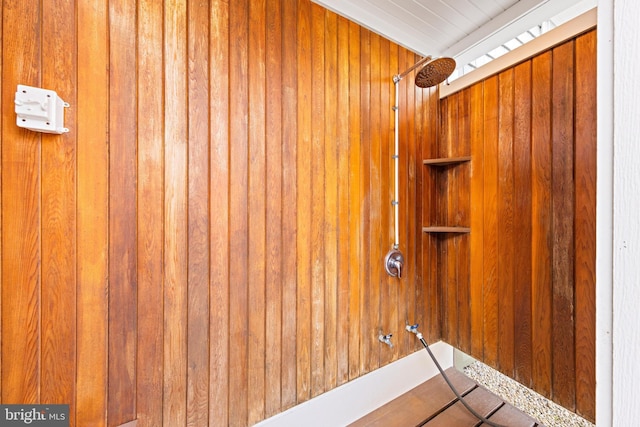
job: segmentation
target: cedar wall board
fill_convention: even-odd
[[[402,281],[386,275],[383,258],[393,243],[393,75],[416,63],[417,55],[307,0],[198,1],[96,0],[46,2],[22,0],[2,2],[1,53],[1,300],[0,400],[4,403],[70,403],[72,425],[115,426],[136,420],[138,426],[251,425],[420,349],[414,337],[404,331],[405,321],[424,323],[429,341],[440,339],[434,277],[422,277],[422,265],[435,256],[423,243],[421,228],[422,151],[436,140],[437,91],[415,88],[411,75],[401,82],[400,159],[400,239],[406,262]],[[43,135],[16,127],[13,101],[17,83],[53,89],[71,106],[65,112],[66,135]],[[393,349],[377,341],[379,332],[393,333]]]
[[[429,342],[443,338],[591,419],[594,401],[593,265],[595,202],[595,34],[587,35],[440,102],[436,89],[416,89],[409,75],[400,84],[400,246],[406,260],[402,281],[386,275],[382,259],[393,243],[393,75],[417,62],[417,55],[307,0],[198,1],[96,0],[45,2],[23,0],[2,2],[1,40],[0,207],[0,402],[70,403],[72,425],[117,426],[137,419],[137,426],[182,425],[249,426],[420,349],[419,343],[404,330],[405,322],[420,323]],[[65,112],[66,135],[44,135],[16,127],[13,101],[17,83],[53,89],[71,106]],[[472,161],[451,169],[449,178],[422,165],[425,158],[471,155]],[[431,235],[421,231],[430,221],[470,227],[471,233]],[[394,348],[378,343],[379,332],[393,333]]]
[[[590,420],[595,420],[595,237],[596,125],[596,30],[591,30],[443,99],[440,105],[440,137],[431,155],[435,157],[471,156],[471,162],[449,167],[443,172],[425,168],[425,175],[433,180],[426,188],[432,204],[422,212],[426,217],[455,226],[470,226],[470,234],[429,235],[429,244],[440,254],[435,262],[444,340]]]

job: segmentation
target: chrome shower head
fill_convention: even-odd
[[[418,87],[425,88],[437,85],[449,77],[456,67],[456,63],[454,59],[446,57],[440,57],[442,58],[429,59],[415,77],[415,83]]]

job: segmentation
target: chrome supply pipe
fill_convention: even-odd
[[[393,156],[394,166],[394,199],[392,202],[394,209],[394,228],[395,236],[393,248],[398,250],[399,246],[399,83],[401,79],[400,75],[394,76],[395,96],[395,103],[393,108],[394,112],[394,152]]]

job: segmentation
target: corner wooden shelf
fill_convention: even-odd
[[[453,166],[457,166],[467,162],[471,161],[471,156],[462,156],[458,157],[452,157],[438,158],[424,159],[422,163],[426,166],[432,167],[438,170],[436,176],[436,180],[443,178],[440,178],[446,176],[452,171],[444,167]],[[459,234],[470,233],[470,227],[454,226],[427,226],[422,228],[424,233],[430,233]],[[436,210],[433,215],[437,215]]]
[[[471,160],[471,156],[462,156],[464,157],[445,158],[441,158],[427,159],[423,160],[423,164],[429,166],[443,166],[456,165],[462,163],[467,162]]]
[[[423,232],[428,233],[470,233],[470,227],[444,226],[430,226],[428,227],[423,227]]]

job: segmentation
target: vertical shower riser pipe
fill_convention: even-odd
[[[402,77],[400,75],[396,75],[393,79],[395,88],[395,104],[393,108],[394,112],[394,153],[393,157],[394,163],[394,199],[392,203],[394,207],[394,230],[395,234],[394,249],[399,249],[399,83]]]

